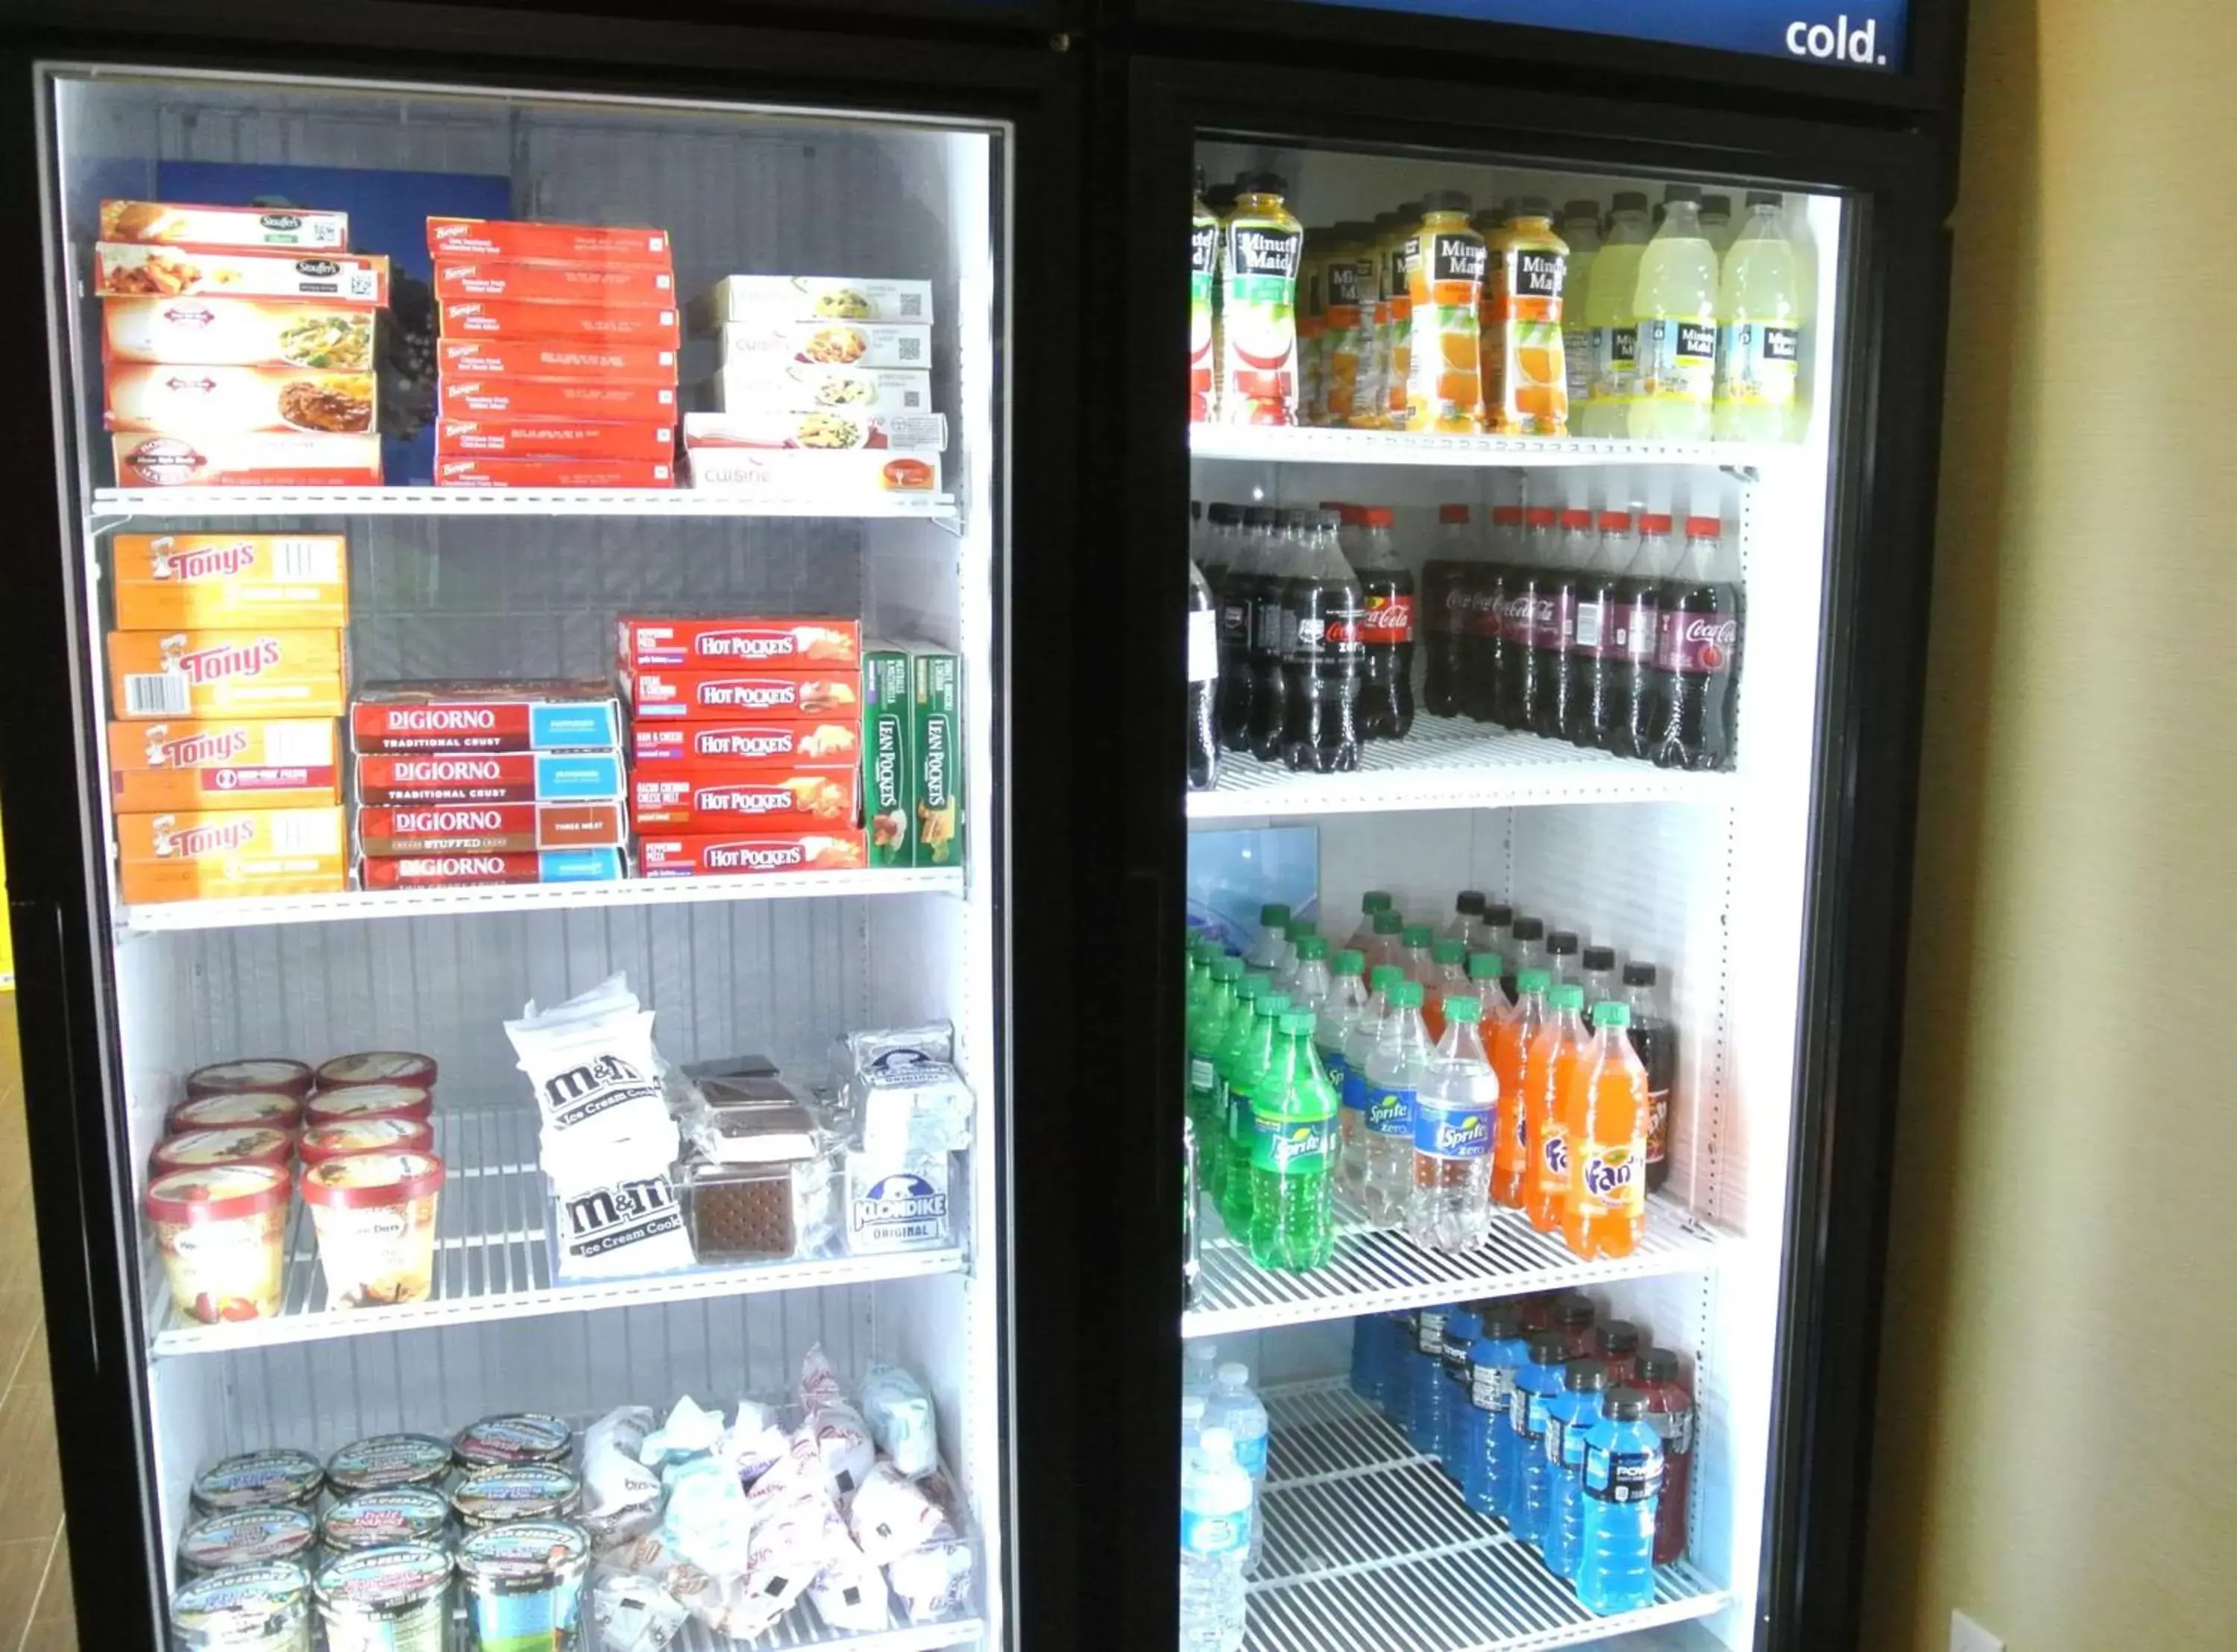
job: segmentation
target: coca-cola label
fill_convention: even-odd
[[[1297,614],[1288,655],[1292,659],[1316,658],[1323,655],[1341,655],[1359,653],[1363,647],[1365,628],[1361,609],[1349,606]]]
[[[1415,598],[1409,594],[1370,594],[1364,600],[1360,622],[1365,642],[1372,647],[1409,643],[1414,640]]]
[[[1580,658],[1598,659],[1608,651],[1608,635],[1606,621],[1610,607],[1602,599],[1595,598],[1577,601],[1574,610],[1571,649]]]
[[[1574,642],[1576,610],[1576,594],[1573,588],[1563,586],[1540,599],[1537,646],[1542,648],[1567,651]]]
[[[1503,639],[1507,634],[1506,607],[1495,588],[1472,589],[1466,593],[1469,612],[1468,628],[1471,634],[1484,639]]]
[[[1661,670],[1682,675],[1704,676],[1729,673],[1737,647],[1739,626],[1736,615],[1695,612],[1681,609],[1660,614],[1658,664]]]
[[[1251,604],[1239,598],[1222,601],[1218,615],[1219,635],[1222,647],[1231,650],[1247,649],[1250,638]]]
[[[1652,600],[1613,605],[1613,629],[1606,651],[1641,666],[1651,664],[1656,658],[1660,642],[1660,605]]]
[[[1534,645],[1536,620],[1536,600],[1534,593],[1527,591],[1505,597],[1499,604],[1499,616],[1495,629],[1509,645],[1528,648]]]

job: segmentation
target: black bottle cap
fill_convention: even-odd
[[[1762,191],[1748,191],[1745,196],[1745,206],[1751,209],[1761,206],[1778,207],[1783,206],[1783,197],[1776,192]]]
[[[1582,954],[1584,968],[1590,971],[1603,971],[1614,968],[1615,954],[1612,947],[1598,945],[1586,947]]]
[[[1619,1388],[1607,1394],[1603,1405],[1603,1415],[1610,1420],[1620,1422],[1634,1422],[1643,1420],[1646,1413],[1646,1397],[1637,1390],[1627,1388]]]
[[[1647,1382],[1666,1382],[1679,1380],[1682,1374],[1682,1365],[1679,1355],[1674,1351],[1664,1348],[1650,1348],[1639,1357],[1638,1366],[1640,1380]]]
[[[1308,508],[1296,507],[1285,507],[1278,509],[1277,515],[1279,525],[1285,529],[1301,529],[1313,526],[1318,513]]]
[[[1565,1295],[1555,1300],[1552,1306],[1552,1317],[1554,1323],[1567,1326],[1589,1326],[1597,1320],[1598,1308],[1590,1299],[1579,1295]]]
[[[1640,986],[1651,986],[1656,984],[1658,977],[1656,966],[1653,963],[1634,961],[1624,965],[1622,978],[1625,985]]]
[[[1588,199],[1578,198],[1567,201],[1564,208],[1564,218],[1569,220],[1590,218],[1597,220],[1600,209],[1598,202]]]
[[[1271,170],[1239,174],[1237,181],[1239,192],[1286,196],[1288,189],[1286,177]]]
[[[1732,208],[1732,202],[1729,195],[1722,194],[1707,194],[1701,198],[1704,211],[1713,212],[1720,211],[1729,217]]]
[[[1541,1333],[1533,1339],[1529,1346],[1529,1356],[1532,1362],[1542,1366],[1561,1366],[1567,1359],[1567,1342],[1561,1337]]]
[[[1483,917],[1488,924],[1495,926],[1512,927],[1515,920],[1513,906],[1505,903],[1488,903],[1483,911]]]
[[[1547,938],[1547,950],[1550,956],[1567,956],[1578,952],[1580,945],[1579,937],[1573,931],[1556,931]]]
[[[1545,196],[1526,195],[1515,201],[1515,215],[1527,218],[1551,218],[1553,213],[1552,203]]]
[[[1468,213],[1473,210],[1473,198],[1468,192],[1452,189],[1441,189],[1429,192],[1422,198],[1421,210],[1428,212],[1453,212]]]
[[[1638,1326],[1627,1320],[1617,1320],[1605,1322],[1598,1329],[1599,1346],[1603,1355],[1626,1357],[1637,1353],[1642,1339]]]
[[[1699,203],[1701,199],[1701,192],[1698,187],[1682,184],[1671,184],[1666,188],[1663,202],[1665,206],[1683,202]]]
[[[1638,191],[1621,191],[1613,197],[1612,210],[1618,212],[1631,211],[1644,213],[1648,209],[1648,198],[1646,193]]]
[[[1482,892],[1472,890],[1463,890],[1458,894],[1455,904],[1457,912],[1472,916],[1479,916],[1484,913],[1486,907],[1486,898]]]
[[[1277,520],[1277,513],[1274,508],[1262,505],[1244,506],[1244,521],[1247,526],[1257,528],[1272,526]]]
[[[1483,1337],[1494,1340],[1511,1339],[1521,1335],[1521,1319],[1515,1309],[1508,1305],[1489,1305],[1482,1310]]]
[[[1523,917],[1514,919],[1512,927],[1514,938],[1519,941],[1537,941],[1545,938],[1545,928],[1543,920],[1534,918]]]
[[[1604,1391],[1607,1385],[1607,1368],[1605,1363],[1596,1359],[1578,1359],[1568,1362],[1565,1370],[1565,1385],[1569,1392],[1596,1392]]]
[[[1229,503],[1214,503],[1210,505],[1208,510],[1209,518],[1213,523],[1222,525],[1237,525],[1243,520],[1243,508]]]

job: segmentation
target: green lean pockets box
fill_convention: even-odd
[[[965,824],[961,800],[964,782],[960,659],[954,654],[927,650],[911,654],[913,712],[912,737],[914,780],[914,865],[920,867],[957,867],[963,863]]]
[[[904,649],[889,644],[866,644],[863,657],[863,788],[870,867],[914,865],[915,834],[911,748],[912,707],[909,654]]]

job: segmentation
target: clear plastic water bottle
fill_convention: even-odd
[[[1316,1005],[1314,1043],[1323,1067],[1347,1112],[1356,1106],[1348,1081],[1349,1069],[1345,1050],[1351,1034],[1365,1012],[1369,1002],[1363,954],[1348,948],[1336,953],[1329,965],[1329,984]],[[1336,1157],[1340,1174],[1343,1148],[1356,1136],[1356,1126],[1346,1120],[1341,1131]]]
[[[1558,1335],[1542,1334],[1532,1339],[1527,1361],[1518,1369],[1510,1401],[1510,1419],[1517,1453],[1514,1493],[1506,1511],[1511,1531],[1519,1540],[1542,1545],[1547,1513],[1552,1504],[1552,1474],[1544,1452],[1550,1404],[1564,1391],[1567,1346]]]
[[[1362,917],[1360,924],[1347,944],[1349,949],[1358,951],[1365,955],[1370,952],[1375,940],[1374,919],[1381,912],[1394,909],[1394,896],[1388,891],[1372,890],[1364,892],[1361,901]]]
[[[1455,913],[1439,931],[1438,938],[1461,942],[1464,951],[1476,944],[1481,934],[1487,897],[1481,891],[1463,890],[1456,896]]]
[[[1339,1186],[1356,1197],[1363,1194],[1369,1157],[1367,1119],[1372,1089],[1367,1068],[1391,1013],[1390,993],[1402,978],[1395,964],[1372,968],[1368,977],[1369,993],[1360,1015],[1344,1040],[1343,1058],[1346,1076],[1342,1094],[1338,1175]]]
[[[1435,932],[1429,924],[1405,924],[1401,930],[1401,964],[1407,978],[1426,987],[1431,979],[1434,964],[1433,948]]]
[[[1183,1652],[1241,1652],[1246,1627],[1246,1583],[1244,1569],[1255,1525],[1253,1489],[1249,1475],[1235,1459],[1233,1438],[1224,1427],[1205,1426],[1196,1448],[1184,1459],[1181,1507],[1179,1601],[1179,1646]]]
[[[1269,1438],[1269,1419],[1265,1408],[1250,1387],[1249,1368],[1239,1361],[1230,1361],[1220,1366],[1205,1409],[1205,1431],[1224,1430],[1231,1438],[1234,1458],[1249,1477],[1256,1510],[1266,1473]],[[1263,1535],[1261,1523],[1254,1517],[1247,1550],[1244,1573],[1255,1572]]]
[[[1517,1310],[1505,1304],[1493,1304],[1482,1312],[1483,1332],[1470,1350],[1470,1409],[1464,1424],[1468,1466],[1461,1481],[1463,1500],[1473,1511],[1489,1516],[1503,1515],[1511,1500],[1514,1452],[1510,1407],[1516,1372],[1528,1356]]]
[[[1316,935],[1307,935],[1297,940],[1296,966],[1287,990],[1294,1008],[1318,1012],[1330,990],[1331,981],[1327,940]]]
[[[1467,1416],[1469,1410],[1469,1352],[1481,1333],[1482,1320],[1475,1309],[1457,1308],[1448,1315],[1442,1336],[1442,1372],[1444,1379],[1438,1392],[1437,1455],[1444,1472],[1457,1483],[1462,1475],[1466,1452]]]
[[[1209,1396],[1212,1390],[1218,1364],[1217,1346],[1210,1341],[1189,1342],[1184,1348],[1182,1393],[1184,1399],[1192,1395]]]
[[[1274,966],[1271,979],[1275,990],[1290,994],[1294,1002],[1297,1000],[1296,984],[1302,958],[1301,948],[1307,940],[1317,938],[1317,925],[1314,920],[1293,916],[1284,926],[1282,955]]]
[[[1597,1359],[1576,1359],[1565,1367],[1565,1392],[1549,1405],[1546,1452],[1553,1479],[1553,1497],[1541,1546],[1547,1566],[1558,1576],[1574,1582],[1581,1546],[1583,1512],[1582,1473],[1588,1431],[1601,1418],[1607,1367]]]
[[[1396,1226],[1406,1218],[1414,1178],[1414,1141],[1415,1107],[1420,1081],[1433,1053],[1419,1011],[1424,992],[1419,982],[1402,980],[1389,989],[1390,1005],[1367,1062],[1368,1095],[1364,1122],[1367,1149],[1362,1197],[1369,1221],[1382,1226]]]
[[[1488,1235],[1490,1213],[1490,1156],[1501,1089],[1478,1032],[1482,1004],[1474,997],[1453,997],[1446,1000],[1448,1025],[1417,1080],[1413,1148],[1412,1189],[1408,1208],[1408,1230],[1416,1244],[1427,1248],[1459,1253],[1481,1243]]]
[[[1184,1458],[1199,1445],[1208,1400],[1206,1394],[1196,1392],[1184,1394],[1181,1403],[1181,1442]]]
[[[1592,1611],[1603,1615],[1645,1609],[1654,1598],[1653,1554],[1664,1463],[1661,1436],[1646,1417],[1647,1397],[1635,1389],[1620,1389],[1606,1397],[1603,1418],[1587,1435],[1582,1478],[1585,1508],[1575,1584],[1580,1600]]]

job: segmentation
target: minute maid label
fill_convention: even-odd
[[[1794,326],[1754,322],[1733,322],[1722,327],[1718,396],[1720,400],[1783,407],[1792,405],[1798,392],[1799,332]]]
[[[1251,1161],[1254,1168],[1284,1176],[1302,1176],[1326,1171],[1331,1136],[1329,1120],[1323,1119],[1296,1119],[1271,1112],[1257,1113]]]
[[[1367,1089],[1366,1122],[1370,1133],[1385,1136],[1411,1137],[1414,1134],[1417,1093],[1411,1088],[1396,1089],[1369,1085]]]
[[[1642,320],[1639,331],[1638,394],[1642,398],[1707,406],[1713,398],[1718,332],[1712,323],[1676,319]]]
[[[1481,237],[1471,234],[1439,234],[1434,237],[1430,264],[1430,283],[1459,282],[1482,283],[1487,266],[1487,249]]]

